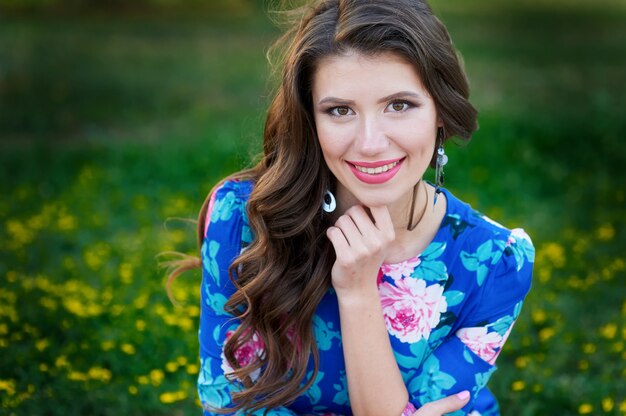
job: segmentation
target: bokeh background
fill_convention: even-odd
[[[171,250],[195,253],[194,218],[208,190],[222,177],[247,165],[260,148],[260,133],[271,90],[265,52],[280,32],[271,21],[262,0],[99,0],[0,0],[0,415],[182,415],[199,414],[195,393],[199,273],[187,273],[173,287],[181,306],[172,305],[164,290],[164,273],[157,268],[156,253]],[[625,231],[626,137],[626,3],[621,0],[432,0],[432,6],[447,25],[464,58],[473,89],[472,99],[480,111],[480,129],[469,146],[448,146],[447,186],[475,207],[508,226],[523,226],[533,236],[537,251],[533,288],[490,385],[500,400],[504,415],[626,415],[626,238]]]

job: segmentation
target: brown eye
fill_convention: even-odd
[[[337,117],[346,116],[350,115],[351,111],[349,107],[335,107],[329,110],[330,114]]]
[[[400,112],[407,109],[406,108],[409,106],[404,102],[392,102],[390,106],[393,111],[396,112]]]

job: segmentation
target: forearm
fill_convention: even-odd
[[[400,415],[406,406],[408,399],[408,393],[403,381],[391,347],[377,291],[373,291],[369,296],[346,299],[339,298],[339,307],[343,348],[346,366],[350,403],[354,415]]]

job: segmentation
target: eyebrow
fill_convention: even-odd
[[[383,97],[377,101],[379,103],[383,103],[394,99],[403,98],[411,98],[420,99],[423,97],[419,94],[414,92],[408,91],[402,91]],[[330,96],[322,99],[318,102],[318,105],[323,105],[329,103],[340,105],[350,105],[354,104],[354,100],[348,100]]]

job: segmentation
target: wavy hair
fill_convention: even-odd
[[[234,370],[232,376],[243,382],[243,388],[232,393],[233,407],[226,409],[210,409],[217,413],[228,413],[237,410],[247,413],[263,408],[271,409],[292,402],[310,386],[317,375],[319,359],[312,323],[315,310],[330,286],[330,271],[335,258],[334,251],[324,232],[330,224],[320,207],[325,191],[334,188],[334,178],[325,163],[317,137],[312,108],[312,80],[321,58],[354,52],[370,56],[389,52],[397,54],[412,64],[435,103],[437,112],[443,124],[446,139],[453,136],[468,140],[477,127],[477,112],[469,102],[469,87],[464,71],[446,29],[424,0],[320,0],[301,9],[297,21],[274,45],[284,53],[279,85],[266,117],[262,160],[254,167],[233,175],[227,179],[252,179],[255,185],[247,204],[248,219],[255,237],[252,243],[230,266],[230,274],[236,290],[224,307],[242,323],[225,343],[224,354]],[[244,367],[238,365],[234,353],[256,333],[265,343],[265,354],[256,361]],[[181,272],[199,266],[199,259],[180,260],[168,278],[168,287]],[[202,243],[208,197],[199,214],[198,243]],[[314,370],[312,376],[306,381],[307,365],[312,359]],[[262,369],[261,376],[253,383],[250,376],[256,369]]]

